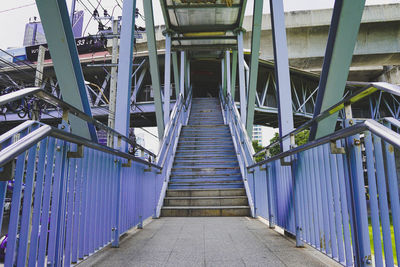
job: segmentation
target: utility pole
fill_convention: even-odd
[[[37,64],[36,69],[34,86],[36,87],[40,87],[42,86],[43,76],[44,67],[45,51],[45,47],[43,46],[39,46],[38,53]],[[33,110],[32,117],[33,120],[39,120],[39,112],[37,103],[35,102],[33,106]]]
[[[108,127],[115,129],[115,112],[116,108],[117,82],[117,67],[119,50],[118,47],[118,36],[117,38],[119,21],[118,19],[113,19],[113,34],[114,36],[112,40],[112,59],[111,76],[110,85],[109,106]],[[107,136],[107,146],[114,147],[114,139],[113,135],[109,134]]]

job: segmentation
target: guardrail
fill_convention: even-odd
[[[158,164],[162,167],[162,171],[161,175],[164,179],[160,191],[157,208],[155,213],[157,218],[160,216],[163,203],[168,185],[175,154],[177,147],[182,126],[186,125],[188,121],[190,113],[192,100],[192,92],[190,89],[189,94],[185,100],[182,94],[180,94],[171,114],[170,119],[166,127],[166,128],[158,157]]]
[[[143,220],[155,215],[160,189],[164,181],[160,173],[162,166],[109,147],[101,145],[68,132],[36,121],[27,121],[0,136],[0,207],[0,229],[9,229],[1,239],[0,259],[7,266],[20,266],[69,265],[80,261],[107,245],[119,246],[119,237],[134,226],[141,228]],[[30,88],[0,97],[0,105],[13,100],[32,95],[62,108],[65,113],[70,113],[98,127],[106,130],[118,139],[123,140],[155,157],[155,155],[134,143],[126,137],[113,130],[44,91],[36,88]]]
[[[136,143],[124,135],[107,126],[90,116],[71,105],[54,96],[50,93],[38,87],[32,87],[23,89],[1,96],[0,97],[0,106],[5,105],[11,102],[27,97],[31,97],[33,96],[46,102],[62,109],[64,114],[62,118],[68,120],[68,114],[71,114],[105,131],[109,134],[117,138],[117,143],[121,143],[122,140],[128,143],[134,148],[136,148],[146,153],[150,156],[155,158],[157,156],[155,154]]]
[[[241,121],[239,113],[234,101],[231,96],[229,92],[228,93],[226,99],[223,95],[222,90],[220,90],[220,96],[224,119],[224,120],[229,126],[234,146],[236,151],[245,189],[247,194],[252,217],[255,216],[254,197],[254,184],[253,179],[249,179],[249,174],[247,170],[247,166],[251,165],[253,161],[252,155],[254,154],[254,150],[252,144],[245,128]]]
[[[400,97],[400,87],[396,85],[391,84],[384,82],[375,82],[371,83],[357,82],[347,82],[347,86],[354,88],[354,92],[349,95],[336,104],[332,106],[324,111],[319,115],[303,124],[294,130],[287,134],[281,137],[276,141],[270,144],[259,151],[253,155],[255,157],[275,146],[279,145],[281,141],[282,141],[303,131],[310,127],[314,124],[345,108],[345,106],[349,106],[354,103],[372,94],[377,91],[381,91],[395,95]]]
[[[398,261],[400,253],[400,213],[398,168],[400,161],[400,135],[388,128],[373,120],[365,121],[337,131],[330,135],[308,143],[249,166],[248,170],[253,172],[255,187],[255,203],[257,214],[269,219],[270,227],[277,225],[296,236],[297,246],[302,246],[303,242],[307,243],[346,266],[383,266],[394,266]],[[284,158],[290,158],[289,166],[281,165]]]

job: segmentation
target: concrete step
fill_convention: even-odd
[[[236,156],[236,152],[234,151],[223,151],[203,150],[199,150],[193,151],[195,150],[191,150],[179,151],[179,149],[176,153],[176,156],[180,157],[181,156],[191,156],[189,155],[196,156],[203,156],[203,155],[208,157],[223,156],[231,157],[232,156]]]
[[[219,155],[211,157],[206,155],[187,155],[181,154],[183,155],[176,155],[174,159],[175,162],[190,161],[203,162],[211,160],[215,162],[222,162],[226,160],[237,160],[236,154],[231,156]]]
[[[167,189],[166,196],[167,197],[214,197],[221,196],[219,197],[236,196],[246,196],[246,193],[244,188],[240,188],[236,189],[205,189],[207,190],[201,189]]]
[[[231,140],[227,138],[226,140],[215,139],[213,140],[206,140],[206,139],[190,141],[186,140],[180,140],[178,144],[178,146],[191,146],[196,145],[194,146],[211,145],[231,145],[232,147],[233,143],[232,140]]]
[[[192,207],[194,206],[169,206],[167,207],[163,207],[161,211],[161,216],[170,217],[176,217],[197,216],[250,216],[250,211],[249,206],[202,206]]]
[[[169,184],[169,188],[172,189],[188,189],[195,188],[199,189],[218,188],[243,188],[243,182],[240,180],[232,180],[228,181],[215,181],[201,182],[203,181],[197,182],[170,182]]]
[[[243,178],[239,177],[234,178],[232,177],[206,177],[198,176],[200,177],[184,178],[172,178],[170,179],[170,183],[177,185],[184,183],[190,184],[201,185],[207,183],[226,183],[241,182]]]
[[[216,180],[224,178],[231,179],[237,179],[241,180],[241,175],[239,171],[235,172],[229,173],[209,174],[204,172],[204,173],[195,174],[193,173],[187,173],[181,174],[171,173],[171,179],[196,179],[201,180],[199,179],[204,179],[208,178]]]
[[[222,161],[218,162],[212,161],[214,162],[208,161],[203,162],[193,161],[175,161],[173,165],[173,168],[205,168],[203,167],[210,168],[214,168],[223,166],[224,167],[239,167],[239,165],[237,161]]]
[[[218,196],[219,197],[166,197],[164,200],[164,206],[248,206],[248,201],[247,196],[226,196],[222,197]]]
[[[176,167],[172,168],[172,172],[195,172],[193,173],[200,172],[205,172],[209,173],[218,172],[228,171],[235,170],[240,170],[239,166],[233,167],[220,166],[216,167],[203,167],[197,166],[199,167],[188,166],[184,166],[186,167]]]
[[[184,146],[178,146],[177,150],[180,151],[185,151],[189,150],[198,151],[210,150],[217,151],[234,151],[234,149],[233,145],[200,145],[196,146],[190,145],[192,146],[186,145],[182,145]]]

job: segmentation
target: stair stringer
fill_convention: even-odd
[[[190,98],[186,101],[189,102],[186,109],[184,104],[183,108],[183,112],[185,113],[181,115],[185,117],[181,120],[183,120],[183,123],[181,122],[178,129],[177,134],[175,138],[172,152],[171,156],[172,160],[170,160],[167,166],[167,169],[161,190],[155,213],[155,218],[159,218],[161,214],[161,210],[163,206],[166,193],[170,179],[172,167],[174,163],[175,159],[175,156],[180,137],[182,130],[182,126],[187,125],[190,116],[192,103],[192,98],[190,94]],[[182,114],[176,114],[179,116]],[[172,118],[169,119],[172,120]]]
[[[232,126],[229,122],[228,124],[228,119],[225,112],[225,108],[221,101],[220,101],[222,113],[225,124],[229,126],[229,129],[230,133],[233,143],[236,154],[237,159],[238,159],[240,170],[242,177],[247,198],[250,209],[251,215],[253,218],[256,216],[255,212],[254,203],[250,188],[247,179],[248,172],[247,171],[247,165],[240,156],[241,154],[237,145],[240,141],[236,139],[236,135],[234,135],[233,131]],[[248,138],[247,134],[245,131],[246,137],[247,138]]]

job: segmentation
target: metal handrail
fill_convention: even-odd
[[[182,94],[180,94],[178,99],[171,114],[172,119],[174,120],[170,120],[166,128],[165,134],[169,134],[168,138],[165,138],[168,136],[164,136],[164,138],[160,147],[162,147],[161,148],[165,146],[165,142],[169,142],[168,143],[166,150],[167,152],[170,148],[171,144],[171,139],[173,135],[174,134],[170,134],[172,125],[173,125],[172,132],[172,133],[175,132],[176,128],[178,124],[176,123],[182,111],[182,109],[185,105],[185,109],[186,109],[190,99],[191,99],[191,90],[184,104],[184,98]],[[167,156],[168,153],[164,153],[161,160],[161,158],[160,157],[158,162],[162,161],[161,162],[160,165],[163,169]],[[161,150],[160,148],[160,152],[161,154]]]
[[[90,116],[73,106],[52,95],[52,94],[38,87],[32,87],[23,89],[1,96],[0,97],[0,106],[4,105],[11,102],[21,99],[28,96],[34,96],[46,102],[55,106],[58,106],[72,114],[77,117],[87,122],[92,124],[97,127],[107,131],[109,133],[116,137],[121,139],[138,149],[149,154],[150,155],[155,158],[157,156],[152,152],[138,144],[134,142],[124,135],[113,129],[107,126]]]
[[[362,132],[368,130],[394,146],[400,149],[400,134],[398,134],[377,122],[371,119],[368,119],[363,122],[354,125],[337,131],[332,134],[310,142],[306,144],[292,149],[281,153],[277,155],[247,167],[247,169],[251,169],[255,167],[264,165],[270,162],[284,158],[318,146],[326,143],[351,136]]]
[[[4,165],[31,147],[39,142],[43,139],[50,136],[59,139],[98,150],[103,152],[125,158],[125,159],[134,161],[145,164],[149,166],[154,167],[158,169],[162,169],[160,166],[136,157],[130,154],[95,143],[90,140],[81,137],[76,135],[53,127],[45,124],[40,124],[40,127],[34,131],[23,137],[16,142],[7,147],[0,151],[0,166]]]
[[[296,129],[281,137],[276,141],[270,144],[259,151],[252,156],[255,157],[274,146],[279,145],[280,141],[290,137],[292,135],[294,135],[310,127],[313,123],[318,122],[337,112],[342,109],[347,105],[352,104],[357,102],[363,98],[379,90],[382,91],[399,96],[400,96],[400,86],[395,85],[384,82],[367,83],[361,82],[348,82],[347,85],[356,86],[362,86],[362,88],[356,91],[356,93],[352,94],[324,111],[319,115],[308,121],[303,124]]]

